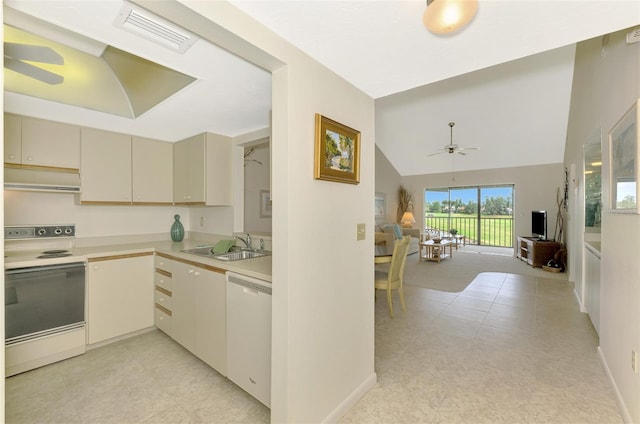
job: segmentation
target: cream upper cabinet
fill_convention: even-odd
[[[101,202],[115,204],[128,204],[132,203],[131,144],[131,136],[90,128],[82,128],[81,147],[81,167],[80,171],[81,183],[81,203]]]
[[[174,144],[174,200],[175,204],[214,205],[232,205],[232,176],[231,172],[232,148],[231,138],[210,133],[204,133],[181,141]]]
[[[205,204],[205,140],[203,135],[199,135],[181,141],[174,144],[174,202],[177,204]]]
[[[22,130],[22,119],[18,116],[8,114],[4,114],[4,160],[5,164],[11,164],[20,165],[22,156],[21,148]]]
[[[172,204],[173,200],[173,144],[141,137],[132,136],[132,191],[134,204]]]
[[[80,166],[80,128],[73,125],[27,117],[5,114],[5,162],[26,167],[40,168],[47,169],[52,168],[66,171],[77,172]]]

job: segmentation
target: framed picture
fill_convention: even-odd
[[[315,155],[314,178],[316,179],[355,184],[359,184],[360,144],[360,132],[334,121],[319,114],[315,114]]]
[[[639,158],[638,153],[638,124],[639,118],[638,113],[640,100],[637,100],[615,125],[609,134],[610,181],[610,194],[611,212],[618,213],[640,213],[638,205],[638,187],[637,183]]]
[[[386,197],[384,193],[376,193],[375,196],[374,211],[374,215],[376,219],[381,219],[385,217],[386,215]]]
[[[260,190],[260,218],[268,218],[272,217],[272,203],[269,190]]]

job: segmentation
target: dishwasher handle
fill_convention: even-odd
[[[246,288],[260,292],[270,295],[272,294],[272,290],[268,282],[264,282],[247,277],[242,276],[237,274],[227,273],[226,276],[227,282]]]

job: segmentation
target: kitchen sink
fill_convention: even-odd
[[[215,259],[227,261],[234,261],[253,258],[265,256],[267,253],[253,251],[243,250],[239,250],[241,251],[229,252],[229,253],[213,255],[214,260]]]
[[[248,259],[265,256],[268,254],[264,252],[260,252],[245,250],[233,250],[227,253],[215,254],[211,251],[213,246],[205,246],[203,247],[199,247],[192,249],[181,250],[181,252],[195,255],[207,258],[220,260],[225,261],[234,261]]]

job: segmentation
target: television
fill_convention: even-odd
[[[547,211],[532,211],[532,223],[531,228],[532,236],[540,239],[541,240],[547,240]]]

